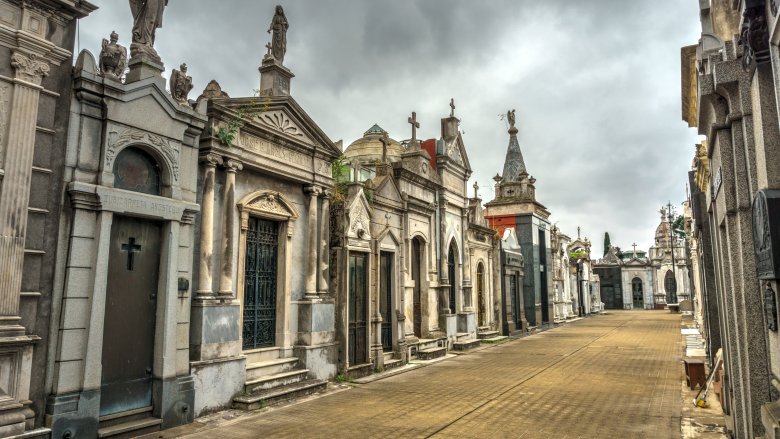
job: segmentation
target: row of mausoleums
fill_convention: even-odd
[[[133,2],[135,25],[129,59],[116,33],[105,41],[98,59],[84,50],[70,66],[77,20],[95,9],[85,1],[0,1],[9,14],[0,23],[2,56],[8,61],[0,68],[0,253],[0,340],[1,436],[69,438],[129,436],[188,423],[198,416],[227,407],[252,408],[320,390],[335,376],[356,377],[518,335],[602,310],[598,280],[590,265],[590,241],[564,235],[547,221],[550,214],[535,198],[535,180],[525,171],[512,112],[509,116],[509,146],[503,174],[496,177],[496,198],[483,206],[476,187],[472,197],[466,190],[472,172],[453,107],[436,139],[418,140],[416,115],[411,116],[412,138],[398,143],[376,125],[344,150],[324,133],[289,93],[293,74],[283,65],[287,19],[279,6],[272,22],[273,40],[260,68],[260,96],[232,98],[213,80],[197,99],[188,99],[192,84],[185,65],[172,70],[167,87],[153,42],[165,5],[162,1]]]

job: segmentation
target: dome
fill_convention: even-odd
[[[383,148],[383,144],[381,140],[386,131],[375,123],[371,128],[364,133],[363,137],[355,141],[348,146],[344,152],[344,156],[348,159],[356,159],[364,163],[376,162],[382,159]],[[392,138],[388,138],[389,142],[387,149],[387,159],[391,162],[397,162],[401,160],[401,155],[405,150],[401,144]]]

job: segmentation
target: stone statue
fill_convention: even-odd
[[[513,110],[507,112],[507,119],[510,125],[510,129],[515,127],[516,120],[515,113],[515,109],[511,109]]]
[[[147,54],[159,61],[159,56],[154,48],[155,36],[156,29],[161,28],[164,9],[168,5],[168,0],[130,0],[130,6],[134,21],[132,33],[131,55],[134,56],[143,54]]]
[[[186,63],[182,63],[179,70],[173,69],[170,79],[170,91],[173,98],[180,103],[186,105],[188,102],[188,93],[192,90],[193,86],[191,77],[186,75],[187,71],[187,67]]]
[[[99,58],[100,75],[120,82],[127,64],[127,49],[117,43],[119,38],[117,32],[113,31],[110,36],[110,41],[106,39],[102,39],[102,49]]]
[[[289,25],[281,5],[277,5],[275,14],[273,18],[270,26],[267,32],[272,33],[271,52],[272,56],[278,61],[281,66],[286,52],[286,35]]]

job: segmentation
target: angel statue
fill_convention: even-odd
[[[515,126],[516,120],[515,115],[515,111],[513,108],[512,110],[507,112],[507,118],[510,125],[510,128],[514,128]]]
[[[102,39],[102,49],[99,58],[100,75],[120,82],[127,65],[127,49],[117,43],[119,36],[114,30],[110,36],[110,41],[106,39]]]
[[[170,79],[170,91],[173,98],[180,103],[186,105],[188,101],[188,95],[193,87],[191,76],[187,76],[187,67],[186,63],[182,63],[179,70],[173,69]]]
[[[130,0],[130,6],[134,21],[132,31],[131,55],[135,56],[138,54],[147,54],[159,60],[159,56],[153,47],[155,39],[155,33],[157,29],[162,27],[162,20],[164,9],[168,5],[168,0]]]

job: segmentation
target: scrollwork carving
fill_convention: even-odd
[[[49,63],[44,59],[35,54],[25,54],[21,52],[14,52],[11,57],[11,64],[16,72],[16,78],[39,86],[44,77],[48,76],[50,70]]]
[[[111,131],[108,137],[108,143],[105,156],[105,165],[107,169],[111,169],[115,158],[118,151],[124,147],[132,143],[146,143],[153,146],[162,154],[170,168],[174,181],[178,181],[179,175],[179,161],[180,151],[178,145],[160,136],[146,132],[130,129],[126,129],[121,132]]]

